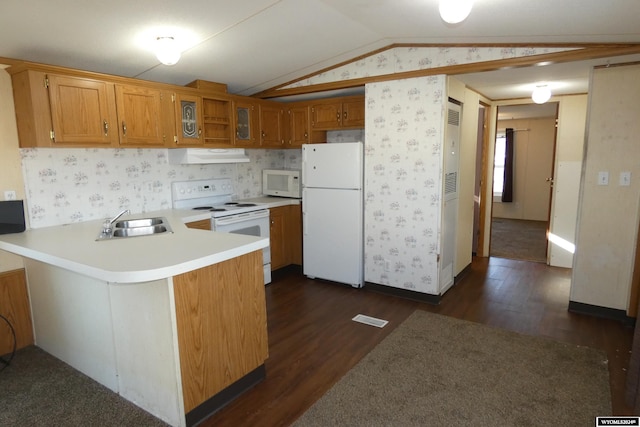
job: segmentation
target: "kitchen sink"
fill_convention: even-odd
[[[155,218],[150,218],[123,220],[113,223],[112,227],[108,228],[108,221],[103,230],[96,239],[98,241],[123,238],[154,235],[156,234],[171,233],[173,232],[166,218],[162,217],[153,217]]]
[[[152,226],[142,226],[127,228],[118,228],[113,231],[113,237],[129,237],[149,235],[163,233],[167,232],[169,230],[163,225],[156,225]]]
[[[122,220],[115,223],[115,228],[122,228],[146,227],[159,225],[165,223],[164,218],[155,217],[157,218],[134,219],[132,220]]]

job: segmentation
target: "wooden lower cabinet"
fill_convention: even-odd
[[[268,356],[268,346],[265,295],[262,264],[262,251],[257,251],[214,265],[173,277],[180,365],[185,413],[189,412],[246,375],[263,365]]]
[[[289,240],[291,263],[297,265],[302,265],[302,205],[291,205],[290,208],[289,236]]]
[[[204,219],[206,220],[202,220],[185,223],[185,224],[188,228],[206,230],[211,230],[211,220],[209,219]]]
[[[301,205],[288,205],[270,209],[270,237],[271,259],[272,270],[276,270],[283,267],[293,264],[302,265],[302,236],[301,213]]]
[[[16,349],[18,349],[34,344],[34,341],[29,299],[26,283],[26,277],[24,268],[7,272],[0,273],[0,314],[8,320],[15,332],[16,344]],[[4,319],[0,319],[0,355],[4,355],[12,352],[14,343],[13,334]]]

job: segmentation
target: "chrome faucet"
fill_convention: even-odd
[[[104,223],[103,224],[103,229],[102,233],[105,234],[110,234],[112,230],[112,224],[116,221],[122,216],[126,214],[130,214],[130,210],[129,209],[125,209],[119,213],[114,217],[111,219],[105,219]]]

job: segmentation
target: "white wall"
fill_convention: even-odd
[[[446,79],[443,75],[368,84],[366,85],[365,144],[365,281],[430,294],[438,295],[438,265],[442,180],[442,147],[446,98]]]
[[[635,254],[639,214],[640,186],[640,82],[640,65],[594,69],[590,90],[588,118],[584,163],[579,204],[578,223],[570,299],[574,302],[589,304],[615,309],[628,310],[630,287]],[[619,174],[623,171],[631,172],[630,186],[619,186]],[[609,173],[609,185],[598,185],[598,174],[601,170]]]
[[[25,195],[22,174],[20,164],[20,155],[18,147],[18,139],[12,90],[11,79],[9,75],[4,69],[0,69],[0,200],[4,200],[4,191],[9,190],[14,190],[18,199],[24,199]],[[4,251],[0,251],[0,272],[23,268],[22,258],[10,253]]]

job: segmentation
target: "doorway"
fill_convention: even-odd
[[[493,194],[491,221],[490,256],[548,263],[547,250],[548,244],[547,239],[550,215],[558,108],[557,102],[540,105],[534,104],[499,106],[495,146]],[[502,191],[507,178],[503,179],[506,139],[506,129],[512,129],[510,143],[513,147],[512,172],[512,198],[505,198]]]

